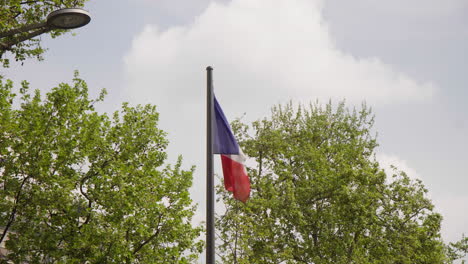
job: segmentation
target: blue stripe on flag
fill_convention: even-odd
[[[212,124],[213,128],[213,154],[239,154],[239,146],[232,132],[229,124],[215,96],[214,99],[214,119]]]

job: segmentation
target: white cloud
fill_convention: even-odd
[[[148,94],[156,94],[171,97],[177,95],[187,100],[196,100],[203,91],[203,68],[208,65],[215,65],[218,92],[228,98],[235,98],[230,102],[237,103],[242,99],[245,104],[260,104],[265,107],[282,100],[293,99],[306,101],[318,97],[326,98],[330,97],[341,98],[357,102],[364,100],[377,103],[389,103],[405,101],[418,101],[431,99],[436,89],[431,83],[419,83],[408,76],[383,63],[377,58],[356,58],[337,49],[322,18],[320,1],[294,0],[235,0],[228,4],[212,3],[192,24],[161,31],[154,25],[149,25],[134,39],[131,51],[127,55],[125,60],[129,83],[129,87],[145,94],[142,98],[148,98]]]
[[[317,0],[234,0],[227,4],[211,3],[192,24],[170,28],[164,32],[154,25],[147,25],[143,31],[134,38],[131,49],[125,57],[126,85],[127,98],[133,102],[157,104],[161,113],[162,127],[171,134],[171,147],[196,164],[203,164],[204,138],[205,67],[212,64],[215,68],[214,75],[215,91],[228,117],[232,119],[246,113],[248,119],[256,119],[267,113],[272,105],[292,99],[296,101],[308,102],[317,98],[337,98],[355,102],[366,100],[372,103],[385,104],[406,101],[422,101],[430,99],[436,90],[431,83],[421,84],[375,58],[356,58],[337,49],[322,17],[322,2]]]
[[[379,163],[381,168],[386,172],[389,181],[390,179],[391,181],[391,176],[396,173],[393,171],[392,166],[396,167],[397,171],[402,171],[406,173],[409,178],[414,179],[418,179],[422,180],[421,176],[416,172],[416,170],[409,166],[406,160],[404,160],[399,157],[395,155],[391,155],[383,153],[379,153],[376,158]]]

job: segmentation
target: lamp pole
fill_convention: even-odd
[[[32,38],[55,29],[72,29],[81,27],[87,25],[91,19],[90,14],[85,10],[78,8],[64,8],[52,12],[47,16],[46,21],[38,23],[26,25],[22,27],[3,32],[0,32],[0,54],[2,54],[13,46]],[[18,34],[22,34],[24,33],[29,33],[15,38],[14,36]],[[8,37],[12,37],[7,41],[3,41],[1,40]]]

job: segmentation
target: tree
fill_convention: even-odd
[[[191,220],[195,209],[188,190],[192,183],[193,170],[186,171],[181,169],[181,157],[174,166],[164,164],[167,142],[164,132],[158,128],[158,113],[153,105],[131,107],[127,103],[110,117],[106,114],[99,114],[94,109],[94,104],[104,99],[104,92],[96,99],[89,99],[86,83],[76,75],[72,85],[62,83],[42,98],[39,91],[29,93],[28,82],[23,82],[19,91],[20,99],[13,92],[13,85],[11,81],[0,80],[0,213],[0,242],[6,240],[6,247],[9,252],[3,261],[38,263],[147,263],[192,263],[201,250],[202,245],[198,238],[201,231],[199,227],[192,227]]]
[[[388,177],[375,159],[376,137],[371,134],[373,119],[370,109],[364,105],[360,111],[349,111],[342,102],[334,108],[330,102],[324,108],[317,104],[295,108],[290,104],[273,108],[271,117],[255,122],[250,127],[237,120],[232,125],[240,144],[255,165],[248,168],[252,186],[251,198],[245,205],[234,200],[220,187],[218,191],[227,211],[216,219],[221,242],[219,248],[220,256],[225,263],[354,263],[443,263],[449,260],[446,256],[446,248],[440,237],[441,215],[435,212],[432,203],[426,196],[427,191],[420,180],[412,180],[403,172],[396,169],[392,177]]]
[[[0,32],[5,32],[9,30],[16,29],[26,25],[39,23],[45,20],[48,14],[53,11],[63,8],[78,7],[82,7],[87,0],[32,0],[28,1],[20,0],[9,0],[7,1],[1,1],[0,16]],[[35,57],[40,60],[42,59],[41,55],[44,53],[44,49],[40,46],[41,42],[39,38],[36,38],[20,43],[14,46],[9,50],[13,55],[16,61],[24,61],[26,58]],[[67,32],[68,31],[56,29],[47,33],[53,38],[57,37]],[[4,57],[2,52],[0,49],[0,63],[2,63],[4,67],[8,67],[9,63],[9,59]],[[15,36],[4,39],[0,39],[0,42],[8,42],[23,35],[17,33]]]

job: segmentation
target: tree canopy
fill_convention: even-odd
[[[9,0],[7,1],[1,1],[0,16],[0,32],[5,32],[9,30],[16,29],[26,25],[38,23],[44,21],[50,12],[63,8],[82,7],[87,0],[33,0],[29,1],[17,0]],[[42,47],[40,38],[35,38],[21,43],[14,46],[9,50],[16,61],[23,61],[27,58],[35,57],[38,59],[42,59],[41,55],[45,52]],[[48,34],[54,38],[63,34],[68,31],[56,29],[49,32]],[[6,68],[9,64],[9,59],[5,58],[4,54],[0,50],[0,62]],[[21,34],[16,35],[5,39],[0,39],[0,42],[5,42],[21,36]]]
[[[330,103],[323,107],[317,104],[295,107],[290,104],[273,108],[271,117],[256,121],[250,126],[237,120],[232,125],[241,146],[250,158],[248,170],[251,179],[252,191],[250,200],[244,205],[235,201],[220,187],[218,192],[227,211],[216,219],[220,239],[219,250],[223,263],[382,263],[446,263],[460,256],[450,255],[440,236],[441,215],[436,212],[421,181],[411,179],[403,172],[395,168],[393,175],[387,175],[375,159],[376,137],[372,133],[373,117],[369,108],[364,105],[360,110],[348,110],[343,103],[334,107]]]
[[[164,132],[158,128],[158,114],[155,107],[150,105],[133,107],[126,104],[111,116],[95,112],[94,105],[103,99],[104,92],[96,99],[89,99],[87,84],[76,75],[72,84],[61,84],[42,97],[39,91],[29,92],[28,83],[24,81],[16,96],[11,81],[0,79],[0,242],[5,242],[8,253],[2,261],[37,263],[146,263],[194,263],[203,245],[198,240],[201,229],[190,224],[195,208],[188,191],[192,183],[193,170],[181,170],[181,157],[175,165],[164,165],[166,156],[165,149],[168,143]]]

